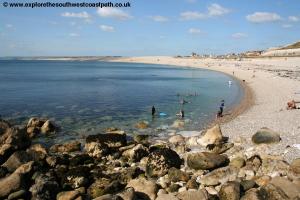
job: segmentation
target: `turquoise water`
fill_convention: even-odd
[[[79,138],[86,135],[103,132],[104,128],[113,126],[125,130],[130,134],[142,131],[134,128],[137,122],[143,120],[148,121],[151,128],[143,131],[152,134],[164,134],[165,129],[175,129],[170,127],[177,118],[176,115],[182,107],[185,112],[185,125],[184,130],[199,130],[205,127],[215,116],[221,100],[225,100],[226,110],[238,103],[241,99],[243,92],[237,81],[222,73],[207,70],[177,67],[164,65],[138,64],[99,62],[59,61],[0,61],[0,113],[1,117],[20,124],[25,124],[31,116],[38,116],[52,119],[61,127],[61,131],[50,139],[57,142],[68,139]],[[152,118],[151,113],[152,104],[156,107],[157,112],[165,112],[167,116]],[[179,102],[183,99],[190,102],[182,106]],[[230,86],[227,81],[233,81]]]

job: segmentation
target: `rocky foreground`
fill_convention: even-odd
[[[173,135],[168,140],[155,143],[150,143],[147,135],[128,136],[122,131],[113,128],[107,129],[106,133],[87,136],[85,144],[75,141],[54,145],[48,149],[39,144],[33,144],[32,138],[55,132],[56,128],[52,122],[35,118],[31,118],[26,127],[13,126],[6,121],[0,119],[0,199],[12,199],[71,200],[90,199],[103,200],[118,199],[131,200],[135,199],[148,200],[211,200],[260,200],[264,199],[277,200],[300,200],[300,158],[296,159],[290,164],[284,161],[282,157],[269,155],[264,152],[264,147],[280,142],[280,135],[269,129],[263,128],[252,135],[253,147],[244,150],[242,141],[234,143],[228,143],[228,138],[224,138],[218,125],[207,130],[204,134],[187,138],[180,135]]]

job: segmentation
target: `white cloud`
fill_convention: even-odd
[[[155,16],[150,16],[149,19],[150,17],[153,21],[160,22],[166,22],[170,20],[166,17],[158,15]]]
[[[70,33],[69,36],[72,37],[79,37],[80,35],[76,33]]]
[[[187,31],[191,34],[199,34],[204,33],[199,29],[195,28],[191,28]]]
[[[299,17],[294,16],[290,16],[288,17],[289,21],[293,22],[297,22],[300,21]]]
[[[282,27],[285,28],[292,28],[294,26],[290,24],[283,24]]]
[[[114,27],[105,25],[100,25],[100,29],[103,31],[108,32],[114,32],[115,31]]]
[[[127,20],[132,18],[132,16],[124,11],[120,9],[108,7],[104,7],[102,8],[98,8],[97,12],[100,17],[109,18],[114,18],[120,20]]]
[[[256,12],[254,13],[246,16],[246,18],[247,20],[254,23],[260,23],[271,22],[275,22],[281,20],[281,16],[276,13],[262,12]]]
[[[232,38],[237,39],[245,38],[249,36],[248,35],[244,33],[234,33],[233,35],[232,33]]]
[[[188,12],[184,12],[180,14],[181,21],[182,20],[193,20],[202,19],[206,18],[206,15],[202,13],[190,11],[186,11]]]
[[[208,15],[211,16],[222,16],[230,12],[230,10],[221,6],[222,5],[216,4],[211,4],[208,8]]]
[[[73,13],[75,12],[65,12],[61,14],[61,16],[66,17],[74,18],[78,18],[89,19],[91,17],[87,12],[83,11],[84,12]]]

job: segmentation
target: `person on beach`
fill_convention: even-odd
[[[187,103],[191,103],[183,99],[181,101],[180,99],[180,104],[182,104],[182,105]]]
[[[179,113],[176,114],[176,116],[178,116],[182,118],[184,118],[184,111],[181,109]]]
[[[217,114],[217,118],[222,117],[223,117],[223,109],[224,111],[225,101],[223,100],[222,99],[221,104],[219,108],[219,110]]]
[[[298,109],[296,104],[299,103],[300,103],[300,102],[296,102],[295,100],[292,100],[288,102],[287,105],[287,110]]]
[[[153,118],[156,112],[156,110],[154,106],[152,106],[152,116]]]

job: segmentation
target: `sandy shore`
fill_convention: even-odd
[[[243,140],[246,148],[254,145],[251,142],[251,136],[258,130],[263,127],[267,127],[280,133],[282,140],[279,144],[264,146],[266,153],[270,153],[278,155],[283,155],[285,159],[289,162],[295,158],[300,157],[300,149],[286,147],[295,144],[300,144],[300,110],[285,110],[287,101],[294,99],[300,102],[300,58],[274,58],[252,59],[243,59],[242,61],[210,59],[176,58],[168,57],[132,57],[116,59],[112,61],[124,62],[163,64],[201,68],[219,71],[227,74],[232,75],[241,80],[245,80],[246,95],[243,101],[234,111],[234,115],[230,116],[226,123],[222,123],[221,127],[224,135],[229,137],[231,141]]]

